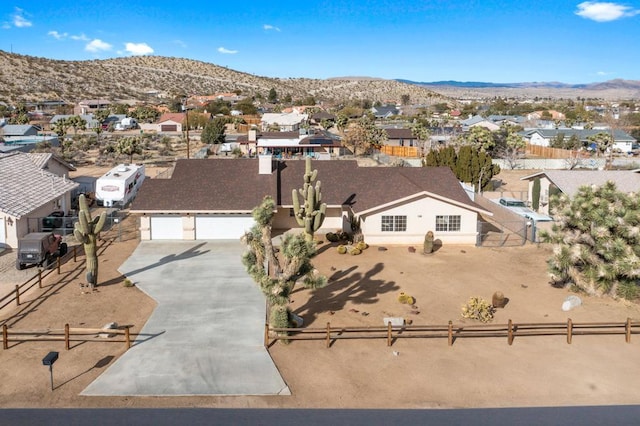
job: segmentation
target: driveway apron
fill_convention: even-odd
[[[138,288],[157,301],[157,306],[132,347],[83,391],[81,395],[106,396],[251,395],[290,395],[289,390],[264,346],[265,299],[255,283],[247,274],[241,262],[243,247],[238,241],[146,241],[140,243],[132,255],[118,270],[133,281]]]

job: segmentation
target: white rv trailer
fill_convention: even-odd
[[[118,205],[123,207],[134,198],[145,177],[144,165],[128,164],[120,164],[109,171],[97,180],[95,191],[97,203],[107,207],[112,207]]]

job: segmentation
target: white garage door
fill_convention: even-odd
[[[254,222],[252,215],[244,216],[196,216],[196,240],[213,239],[231,239],[236,240],[240,239],[243,234],[253,226]]]
[[[151,218],[151,240],[160,240],[164,239],[171,240],[183,240],[182,217],[178,216],[158,216]]]

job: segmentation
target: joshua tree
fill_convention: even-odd
[[[310,242],[313,241],[314,232],[318,230],[324,221],[326,209],[326,204],[321,202],[322,198],[321,193],[321,182],[317,181],[313,187],[313,183],[317,177],[317,170],[311,170],[311,158],[307,156],[305,166],[304,183],[303,188],[296,191],[295,188],[292,192],[294,215],[299,226],[303,227],[306,240]],[[301,204],[298,194],[302,197],[303,203]]]
[[[102,212],[99,216],[92,218],[84,194],[79,195],[79,205],[80,209],[78,217],[78,222],[75,223],[74,236],[78,241],[83,243],[86,257],[86,279],[92,290],[97,285],[98,279],[98,266],[97,243],[97,238],[105,223],[106,219],[106,212]]]
[[[280,328],[289,327],[289,311],[287,306],[289,302],[289,297],[296,283],[300,283],[306,288],[319,288],[324,286],[327,281],[313,266],[310,259],[316,254],[315,244],[306,240],[302,234],[287,234],[280,247],[278,256],[273,246],[271,234],[275,205],[273,198],[266,196],[260,206],[255,207],[252,213],[256,223],[253,228],[242,237],[242,241],[247,245],[247,250],[244,254],[242,260],[248,272],[264,293],[270,305],[270,323],[273,327]]]
[[[573,286],[591,294],[604,294],[631,299],[637,298],[640,292],[637,282],[640,278],[640,202],[637,195],[617,191],[614,182],[608,182],[600,187],[582,186],[573,198],[562,195],[552,199],[555,206],[553,210],[555,221],[551,232],[542,232],[543,241],[552,243],[554,247],[553,254],[548,263],[550,276],[555,286]]]

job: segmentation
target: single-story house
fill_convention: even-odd
[[[40,219],[47,216],[54,211],[68,212],[71,207],[71,194],[78,185],[67,177],[69,169],[65,170],[65,163],[57,158],[44,155],[15,152],[8,154],[0,154],[0,246],[17,248],[18,239],[28,233],[40,231]]]
[[[546,214],[550,214],[549,209],[549,197],[554,194],[563,193],[572,198],[577,193],[579,188],[585,185],[593,185],[600,186],[609,181],[615,182],[617,189],[623,192],[640,192],[640,170],[544,170],[520,178],[529,182],[528,189],[528,199],[533,200],[533,189],[534,181],[540,179],[540,196],[539,211]]]
[[[250,212],[268,195],[272,196],[277,204],[273,227],[276,234],[299,228],[293,216],[292,190],[302,187],[306,161],[295,160],[277,161],[268,154],[254,159],[178,159],[171,179],[149,179],[144,182],[130,209],[131,213],[140,215],[141,240],[183,240],[238,239],[255,223]],[[359,167],[355,160],[339,161],[313,161],[312,167],[318,170],[318,181],[322,182],[322,200],[327,204],[326,217],[319,233],[340,230],[350,231],[350,217],[359,217],[365,241],[371,244],[422,244],[425,234],[431,230],[443,243],[476,245],[478,214],[492,214],[473,203],[449,167],[417,168]]]
[[[297,131],[283,132],[258,132],[254,130],[250,130],[247,135],[242,135],[237,138],[237,141],[243,154],[252,156],[256,154],[264,154],[269,153],[273,155],[277,158],[288,158],[305,156],[322,157],[335,157],[343,155],[346,149],[342,147],[340,138],[336,135],[326,131],[301,129]]]
[[[94,129],[100,126],[102,124],[95,119],[93,113],[88,114],[80,114],[79,117],[84,120],[85,120],[86,124],[86,129]],[[78,116],[78,114],[74,115],[70,114],[55,114],[49,122],[51,129],[57,121],[64,119],[68,119],[75,116]],[[77,129],[80,130],[82,129]]]
[[[389,118],[393,116],[400,115],[400,110],[394,105],[387,105],[383,106],[375,106],[370,109],[376,119],[384,119]]]
[[[296,112],[289,113],[265,113],[261,118],[261,127],[262,131],[268,131],[273,126],[278,126],[281,132],[285,132],[298,131],[301,127],[308,119],[308,114],[304,114]]]
[[[186,119],[186,113],[165,113],[161,115],[158,121],[154,126],[157,132],[183,132],[183,124]]]
[[[548,129],[531,129],[525,132],[524,136],[531,145],[551,146],[553,142],[559,135],[563,135],[565,139],[570,139],[574,135],[579,139],[583,146],[589,146],[592,142],[589,138],[599,133],[610,133],[610,129],[580,129],[570,128]],[[617,129],[613,131],[614,144],[612,149],[627,153],[634,149],[637,143],[636,139],[622,130]]]
[[[414,136],[412,129],[406,128],[385,128],[387,135],[387,141],[384,145],[393,146],[406,146],[411,147],[418,146],[418,140],[416,136]]]
[[[37,136],[40,130],[39,128],[33,125],[23,124],[7,124],[2,127],[2,136],[7,137],[22,137]]]
[[[491,120],[485,118],[479,115],[475,115],[467,119],[460,121],[463,131],[467,131],[472,127],[484,127],[491,131],[496,131],[500,129],[500,125]]]
[[[93,100],[83,100],[79,102],[74,108],[74,115],[86,115],[101,109],[105,109],[112,105],[110,101],[102,99],[97,99]]]

